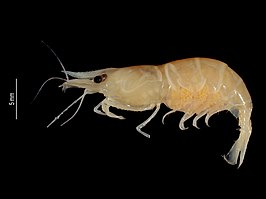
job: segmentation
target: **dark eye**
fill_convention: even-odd
[[[100,83],[104,81],[107,77],[107,75],[106,74],[102,74],[102,75],[95,76],[93,80],[95,83]]]

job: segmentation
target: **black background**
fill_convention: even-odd
[[[8,106],[8,125],[7,138],[3,139],[5,163],[7,167],[6,174],[8,175],[7,186],[27,186],[22,192],[26,192],[31,188],[41,193],[64,185],[90,191],[114,187],[111,192],[128,189],[128,194],[141,190],[160,191],[166,186],[173,191],[181,191],[183,186],[193,188],[203,184],[207,193],[211,186],[222,192],[235,194],[261,180],[264,173],[263,164],[264,159],[263,134],[260,116],[263,106],[261,102],[264,69],[263,52],[263,41],[259,14],[251,17],[248,11],[234,8],[228,9],[199,11],[190,16],[194,11],[182,6],[173,10],[145,8],[123,9],[118,7],[110,9],[106,6],[93,7],[81,9],[69,6],[67,10],[49,5],[40,11],[36,8],[32,14],[24,13],[24,18],[8,29],[11,37],[3,38],[8,45],[6,49],[8,61],[8,78],[7,105],[9,98],[9,93],[14,91],[15,78],[18,78],[18,120],[15,120],[13,107]],[[124,116],[127,120],[118,120],[99,115],[93,112],[93,108],[104,98],[101,94],[87,95],[77,116],[63,127],[59,126],[77,110],[73,107],[49,128],[45,128],[60,112],[82,94],[82,89],[69,89],[64,94],[58,86],[63,82],[56,80],[47,83],[35,101],[31,103],[39,88],[46,79],[55,76],[64,77],[61,67],[53,54],[41,41],[45,42],[55,51],[68,71],[87,71],[112,67],[125,67],[134,65],[149,64],[157,65],[188,57],[207,57],[217,59],[225,62],[242,77],[252,97],[254,108],[252,115],[253,131],[243,164],[239,169],[226,163],[222,157],[230,148],[238,135],[238,121],[228,112],[220,112],[210,119],[210,127],[206,127],[203,119],[199,120],[199,130],[192,127],[192,118],[184,124],[190,129],[182,131],[177,127],[183,113],[178,112],[166,118],[164,126],[161,122],[161,117],[170,110],[163,105],[159,113],[143,130],[151,135],[151,140],[136,132],[135,127],[147,118],[153,111],[132,112],[110,109],[116,113]],[[185,10],[190,12],[179,13]]]

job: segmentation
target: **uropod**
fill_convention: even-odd
[[[86,94],[100,93],[104,95],[105,99],[94,108],[94,112],[114,118],[121,119],[126,119],[122,116],[116,115],[109,110],[110,107],[131,111],[139,111],[154,110],[152,114],[146,120],[135,128],[138,132],[149,138],[149,134],[145,133],[142,129],[145,126],[155,117],[159,110],[162,103],[172,110],[163,116],[162,121],[163,123],[166,116],[177,111],[185,112],[179,123],[179,128],[182,130],[186,129],[184,122],[195,115],[192,125],[197,128],[197,120],[205,115],[205,122],[208,126],[208,119],[214,114],[221,111],[228,110],[239,120],[240,132],[239,136],[227,154],[223,156],[228,163],[233,165],[238,164],[238,167],[242,164],[252,130],[251,122],[252,102],[250,95],[241,77],[223,62],[214,59],[197,57],[184,59],[179,60],[160,65],[141,65],[122,68],[109,68],[86,72],[76,72],[66,71],[61,61],[50,47],[45,44],[54,54],[60,63],[66,76],[66,79],[54,77],[47,80],[42,86],[48,81],[52,79],[61,79],[65,81],[61,86],[64,90],[71,87],[84,89],[84,93],[56,117],[47,127],[59,119],[59,117],[73,105],[80,101],[79,107],[73,115],[64,124],[73,118],[78,111]]]

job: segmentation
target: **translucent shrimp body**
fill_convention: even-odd
[[[120,109],[132,111],[142,111],[155,109],[151,116],[145,121],[136,127],[137,131],[148,137],[151,137],[141,130],[158,112],[162,103],[163,103],[172,110],[164,115],[164,117],[176,111],[185,112],[179,123],[179,128],[183,130],[186,129],[183,122],[195,115],[193,122],[193,126],[197,128],[197,120],[205,115],[205,121],[208,126],[208,119],[214,114],[220,111],[228,110],[239,120],[240,132],[239,138],[235,142],[230,150],[224,157],[227,162],[234,165],[239,162],[238,167],[242,164],[252,129],[251,124],[252,101],[248,91],[242,79],[231,69],[224,63],[217,60],[206,58],[188,58],[157,66],[147,65],[134,66],[123,68],[110,68],[88,72],[73,72],[65,71],[66,74],[75,78],[62,83],[63,89],[73,87],[84,88],[85,92],[82,96],[98,92],[104,95],[105,99],[97,105],[94,109],[96,113],[119,119],[124,119],[124,117],[115,115],[108,109],[112,106]]]
[[[230,68],[224,63],[216,60],[204,58],[192,58],[173,62],[163,65],[165,77],[169,88],[163,101],[168,107],[174,110],[181,111],[185,113],[181,120],[179,125],[180,129],[185,129],[184,122],[189,118],[196,114],[193,121],[193,126],[197,127],[197,120],[206,114],[205,121],[208,126],[208,119],[214,114],[220,111],[229,110],[235,117],[239,119],[240,133],[239,137],[230,150],[224,157],[227,162],[236,165],[239,157],[239,166],[242,164],[245,154],[250,135],[252,130],[251,123],[252,102],[248,91],[242,79]]]

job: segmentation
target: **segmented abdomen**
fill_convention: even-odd
[[[224,157],[227,162],[231,164],[237,164],[239,159],[238,167],[242,164],[252,130],[251,122],[252,102],[248,91],[242,79],[230,68],[224,63],[217,60],[202,58],[192,58],[168,63],[160,67],[163,74],[164,82],[165,82],[163,95],[163,102],[170,108],[174,110],[168,113],[175,111],[182,111],[186,114],[181,118],[179,125],[180,129],[185,129],[184,122],[195,114],[198,114],[193,120],[193,126],[197,127],[197,120],[206,114],[205,121],[208,125],[208,119],[214,114],[220,111],[229,110],[235,117],[239,119],[240,133],[239,137],[235,142],[229,151]]]
[[[217,60],[205,58],[191,58],[182,60],[171,62],[161,66],[161,70],[163,73],[168,86],[165,86],[165,94],[163,101],[169,108],[187,113],[194,113],[198,114],[204,112],[217,112],[223,110],[230,109],[234,106],[241,105],[251,100],[246,88],[243,88],[243,81],[237,74],[224,63]]]

